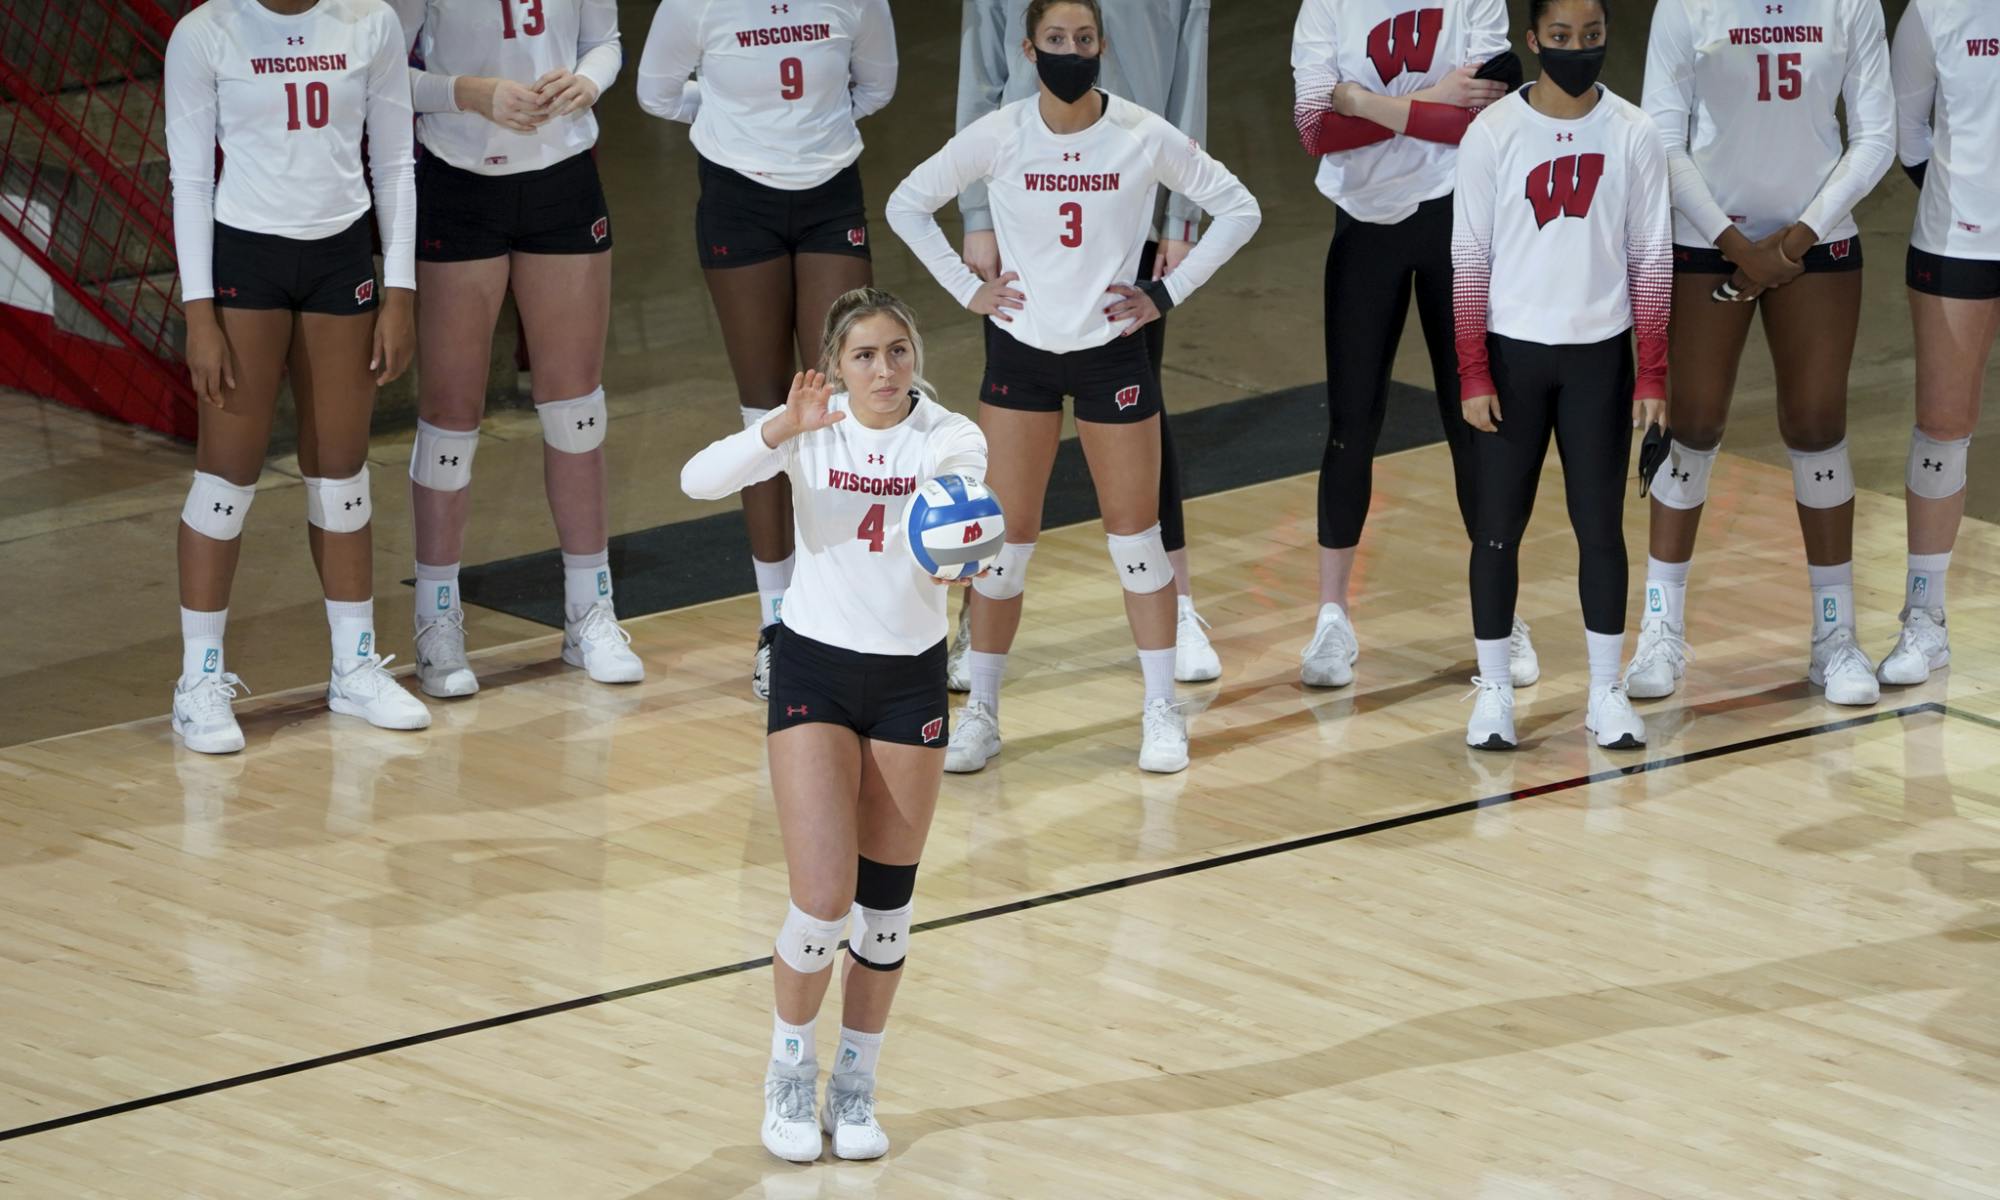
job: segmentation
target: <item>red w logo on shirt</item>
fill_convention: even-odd
[[[1366,51],[1385,85],[1407,70],[1417,74],[1427,73],[1431,68],[1444,17],[1442,8],[1428,8],[1401,13],[1380,23],[1369,34]]]
[[[1604,169],[1605,157],[1600,152],[1577,155],[1567,155],[1540,165],[1529,173],[1526,183],[1526,197],[1533,207],[1539,229],[1561,216],[1586,218]]]

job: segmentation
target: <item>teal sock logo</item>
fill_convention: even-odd
[[[801,1045],[799,1039],[791,1037],[787,1037],[784,1042],[786,1055],[794,1062],[800,1061],[801,1053]]]
[[[838,1069],[845,1070],[854,1066],[858,1060],[858,1051],[850,1045],[843,1045]]]
[[[372,631],[363,631],[358,638],[356,656],[364,658],[370,656],[372,644]]]
[[[1926,576],[1918,575],[1912,583],[1912,596],[1920,603],[1927,596],[1928,580]]]
[[[204,651],[202,671],[205,674],[213,674],[218,670],[220,659],[220,650],[211,648]]]
[[[608,570],[600,570],[597,574],[597,594],[601,597],[606,597],[610,595],[610,587]]]
[[[1650,612],[1659,613],[1663,612],[1663,593],[1659,588],[1648,587],[1648,607]]]
[[[772,601],[772,618],[774,623],[782,622],[782,611],[783,599],[782,596]]]
[[[1837,597],[1827,596],[1822,601],[1822,621],[1830,624],[1838,622],[1839,616]]]
[[[448,611],[452,608],[451,597],[452,587],[448,584],[438,585],[436,597],[436,609],[440,612]]]

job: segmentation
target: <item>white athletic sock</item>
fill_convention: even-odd
[[[815,1033],[815,1022],[809,1021],[802,1025],[792,1025],[785,1022],[774,1010],[774,1021],[771,1056],[775,1061],[788,1066],[816,1064]]]
[[[1945,606],[1946,578],[1951,557],[1951,551],[1927,555],[1909,554],[1906,587],[1905,616],[1909,611],[1920,609],[1943,610]]]
[[[1139,649],[1138,653],[1144,681],[1144,702],[1149,705],[1158,698],[1172,701],[1175,697],[1174,667],[1175,663],[1175,648],[1168,648],[1155,650]]]
[[[613,595],[607,548],[591,555],[562,554],[566,619],[572,622],[579,620],[600,601],[610,601]]]
[[[1851,560],[1845,563],[1823,566],[1809,564],[1809,576],[1813,597],[1813,641],[1831,634],[1838,627],[1855,629],[1855,615],[1853,611],[1853,565]]]
[[[760,599],[760,628],[780,623],[782,616],[782,599],[791,578],[796,555],[779,562],[771,563],[753,558],[753,568]]]
[[[1504,637],[1499,639],[1475,639],[1479,676],[1485,680],[1511,680],[1510,657],[1511,637]]]
[[[971,682],[970,699],[981,704],[997,717],[1000,687],[1006,666],[1007,654],[985,653],[968,649],[966,660]]]
[[[1661,618],[1676,628],[1683,628],[1686,586],[1692,561],[1668,563],[1649,556],[1648,560],[1643,619]]]
[[[462,612],[462,602],[459,584],[460,563],[434,565],[417,562],[415,568],[417,583],[415,595],[415,620],[420,628],[443,618],[451,612]]]
[[[1619,677],[1624,643],[1624,633],[1610,634],[1585,630],[1591,688],[1614,684]]]
[[[218,679],[224,670],[223,642],[228,613],[227,609],[211,612],[196,611],[183,607],[179,610],[183,641],[183,663],[181,678],[182,684],[191,684],[205,677]]]
[[[325,604],[330,630],[335,673],[344,674],[375,653],[372,600],[345,602],[328,599]]]
[[[840,1030],[840,1046],[833,1069],[835,1073],[863,1075],[872,1080],[875,1075],[884,1036],[883,1032],[865,1033],[848,1028],[843,1024]]]

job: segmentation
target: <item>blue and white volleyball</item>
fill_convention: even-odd
[[[1001,548],[1005,530],[1004,516],[997,500],[983,484],[952,474],[924,483],[906,510],[907,541],[920,568],[938,579],[953,580],[974,576],[986,568]]]

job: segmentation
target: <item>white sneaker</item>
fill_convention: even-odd
[[[881,1158],[889,1149],[889,1140],[876,1119],[872,1078],[864,1075],[835,1073],[829,1076],[821,1119],[821,1126],[832,1139],[834,1156],[846,1160],[863,1161]]]
[[[1530,637],[1530,626],[1517,615],[1514,619],[1509,641],[1509,668],[1512,684],[1517,688],[1527,687],[1537,683],[1539,676],[1539,663],[1538,656]]]
[[[416,730],[427,728],[431,719],[429,711],[422,702],[409,694],[385,667],[394,658],[370,655],[349,671],[331,675],[327,693],[329,708],[335,713],[362,717],[374,726],[385,729]]]
[[[1179,682],[1204,682],[1217,679],[1221,673],[1219,659],[1205,631],[1211,626],[1195,609],[1190,596],[1177,596],[1178,618],[1175,663],[1175,679]]]
[[[1651,699],[1669,696],[1675,691],[1693,655],[1683,636],[1683,629],[1660,618],[1649,617],[1642,622],[1633,657],[1624,673],[1623,680],[1627,694],[1631,697]]]
[[[753,663],[751,689],[754,697],[761,701],[769,700],[772,659],[773,638],[778,626],[774,623],[761,628]]]
[[[1001,751],[1002,743],[998,730],[996,714],[979,701],[973,700],[958,709],[953,716],[944,769],[953,773],[973,773],[982,769]]]
[[[1595,734],[1598,747],[1608,749],[1640,749],[1646,745],[1646,729],[1644,723],[1633,710],[1622,683],[1591,686],[1584,728]]]
[[[1142,744],[1138,762],[1142,769],[1153,773],[1170,774],[1185,770],[1189,761],[1185,713],[1177,703],[1166,699],[1155,699],[1147,704],[1142,715]]]
[[[1320,608],[1313,637],[1302,655],[1301,680],[1309,687],[1341,687],[1352,683],[1354,676],[1353,666],[1358,657],[1358,640],[1353,627],[1342,607],[1335,603],[1325,603]]]
[[[768,1067],[764,1085],[765,1113],[761,1131],[761,1142],[771,1154],[790,1162],[811,1162],[818,1159],[822,1150],[821,1134],[816,1111],[817,1065],[787,1066],[773,1060]]]
[[[466,658],[463,610],[452,609],[433,620],[418,622],[415,635],[416,673],[422,691],[434,697],[451,698],[471,695],[479,691],[479,683]]]
[[[630,649],[631,635],[618,624],[612,604],[608,599],[599,599],[579,621],[566,622],[561,657],[565,663],[585,669],[592,680],[601,683],[634,683],[643,680],[645,672],[642,660]]]
[[[177,680],[172,703],[172,728],[189,750],[207,754],[229,754],[243,750],[246,741],[231,709],[239,687],[246,696],[250,691],[235,674],[225,672],[218,675],[202,675],[189,685]]]
[[[1931,671],[1946,667],[1951,662],[1944,609],[1912,609],[1906,614],[1901,634],[1896,646],[1880,665],[1877,675],[1881,682],[1902,686],[1912,686],[1926,682]]]
[[[1814,641],[1808,678],[1810,682],[1823,687],[1828,701],[1839,705],[1864,706],[1878,703],[1880,691],[1874,668],[1858,645],[1853,631],[1841,625],[1832,632]]]
[[[1473,681],[1475,691],[1467,697],[1477,696],[1474,710],[1468,723],[1466,741],[1471,748],[1486,750],[1512,750],[1517,746],[1513,720],[1514,700],[1513,687],[1509,679],[1489,680],[1476,676]]]
[[[970,602],[961,605],[955,633],[948,652],[947,671],[947,689],[953,693],[967,693],[972,689],[967,655],[970,649]]]

